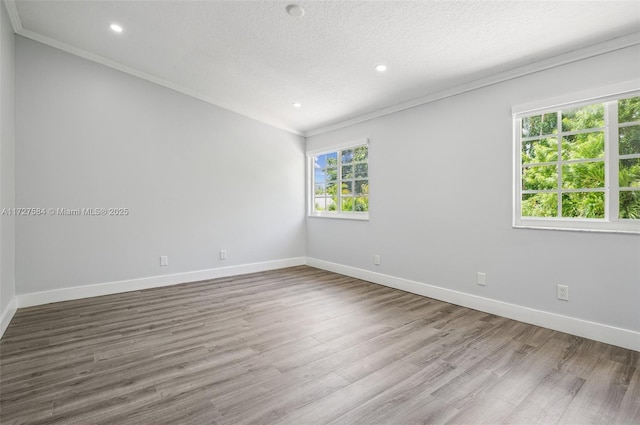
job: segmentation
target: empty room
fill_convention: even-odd
[[[640,1],[461,0],[381,1],[1,0],[0,9],[0,424],[289,424],[293,425],[534,424],[640,424]]]

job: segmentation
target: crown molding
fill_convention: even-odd
[[[3,0],[11,22],[14,32],[18,33],[23,30],[23,29],[15,3],[15,0]]]
[[[420,97],[343,121],[304,132],[304,136],[309,137],[325,133],[394,113],[485,87],[578,61],[640,44],[640,32],[631,34],[579,49],[563,54],[501,72],[481,79],[459,85]]]
[[[203,95],[194,90],[182,86],[174,83],[101,56],[67,44],[24,28],[22,26],[14,0],[3,0],[7,6],[7,8],[15,33],[21,36],[80,57],[137,77],[216,106],[249,118],[275,128],[277,128],[299,136],[304,136],[303,132],[254,116],[246,112],[212,98]]]
[[[244,116],[262,123],[288,132],[298,136],[309,137],[329,132],[415,107],[531,74],[603,54],[640,44],[640,32],[630,34],[532,63],[514,68],[480,79],[471,82],[458,85],[384,108],[329,125],[305,131],[298,130],[255,116],[193,90],[100,56],[50,38],[23,28],[14,0],[2,0],[5,4],[15,33],[24,37],[103,65],[157,84],[213,105]]]
[[[106,58],[58,41],[26,29],[23,29],[16,34],[24,37],[97,63],[137,77],[142,79],[167,88],[191,97],[249,118],[275,128],[277,128],[299,136],[305,136],[302,132],[266,120],[259,117],[253,116],[245,111],[239,110],[229,105],[209,97],[203,95],[192,89],[187,88],[169,81]]]

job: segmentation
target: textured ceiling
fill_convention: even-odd
[[[237,1],[19,1],[7,4],[17,33],[94,59],[158,82],[272,125],[305,134],[479,80],[503,72],[600,43],[623,38],[628,45],[640,42],[640,1]],[[299,4],[307,11],[302,18],[292,18],[284,9],[291,3]],[[125,31],[119,35],[108,29],[112,22],[120,24]],[[388,70],[383,74],[377,73],[373,67],[379,63],[387,64]],[[302,108],[293,108],[293,101],[301,102]]]

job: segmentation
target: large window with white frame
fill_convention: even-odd
[[[514,227],[527,227],[640,233],[640,91],[635,90],[544,108],[514,113],[515,159],[516,163],[515,178]]]
[[[341,218],[368,219],[369,207],[369,151],[367,139],[362,139],[356,141],[328,148],[307,152],[308,157],[310,189],[309,213],[311,216]]]

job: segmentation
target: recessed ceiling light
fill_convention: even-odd
[[[116,24],[111,24],[110,26],[111,30],[117,33],[121,33],[123,30],[123,29],[120,25]]]
[[[303,16],[305,14],[305,10],[300,6],[295,4],[291,4],[287,6],[286,5],[285,11],[291,16],[295,18],[299,18]]]
[[[387,66],[383,64],[379,64],[375,66],[375,70],[378,72],[385,72],[387,70]]]
[[[293,105],[293,107],[297,108],[301,108],[301,106],[302,106],[300,102],[294,102]]]

